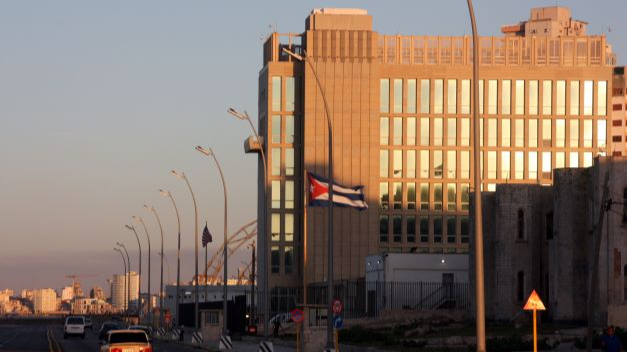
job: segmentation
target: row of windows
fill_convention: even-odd
[[[592,167],[594,152],[532,151],[482,151],[480,155],[481,174],[487,179],[525,179],[525,172],[527,172],[527,179],[538,179],[538,171],[541,170],[543,179],[550,179],[552,170],[556,168],[573,167]],[[380,169],[379,176],[386,179],[391,178],[452,179],[470,180],[470,151],[442,150],[422,150],[418,153],[414,150],[387,150],[380,150]]]
[[[422,216],[408,215],[404,216],[400,215],[379,215],[379,238],[380,242],[406,243],[415,243],[418,241],[421,243],[468,243],[469,237],[469,216]]]
[[[279,246],[271,245],[271,274],[291,274],[294,272],[294,265],[295,267],[294,259],[295,257],[294,246],[289,245],[287,246]],[[283,268],[283,272],[281,273],[281,267]]]
[[[486,145],[490,147],[525,147],[526,140],[526,147],[536,148],[540,140],[542,147],[569,147],[593,147],[594,124],[592,119],[514,119],[480,118],[480,146]],[[423,117],[419,118],[409,117],[380,117],[380,145],[411,146],[419,145],[424,146],[469,146],[471,133],[470,118],[433,118]],[[605,147],[607,140],[607,120],[596,120],[597,147]]]
[[[271,213],[271,242],[284,242],[293,243],[295,238],[294,235],[295,219],[293,213]]]
[[[406,209],[411,210],[419,209],[441,211],[445,209],[449,211],[456,211],[459,209],[465,211],[469,209],[469,183],[461,183],[459,186],[460,199],[458,201],[458,185],[455,183],[442,184],[444,183],[422,183],[406,182],[408,183],[396,182],[391,183],[385,182],[380,182],[379,187],[379,205],[380,209],[385,210],[391,209],[398,210]],[[393,197],[390,200],[390,191]]]
[[[295,103],[297,82],[295,77],[289,77],[273,76],[272,79],[271,91],[272,93],[271,100],[272,98],[272,110],[277,112],[282,111],[295,111]],[[285,102],[282,101],[282,93],[283,89],[282,82],[284,78],[285,84]]]
[[[289,144],[294,143],[295,129],[295,123],[293,115],[287,115],[283,116],[279,115],[273,115],[271,129],[272,133],[270,141],[274,144],[279,144],[284,143]]]
[[[293,176],[295,171],[295,159],[294,148],[272,148],[271,151],[270,161],[271,169],[270,171],[272,176],[282,176],[282,170],[284,170],[284,175],[289,176]],[[281,157],[282,150],[285,156],[283,160]],[[284,163],[282,168],[281,161],[284,160]]]
[[[285,209],[294,209],[295,203],[295,192],[294,187],[296,182],[292,180],[279,181],[281,180],[271,180],[271,209],[281,209],[282,207]]]
[[[583,115],[591,116],[593,112],[594,81],[590,80],[581,81],[551,80],[487,80],[487,90],[485,80],[479,80],[479,110],[482,115],[487,108],[487,114],[494,115],[498,113],[505,115],[539,115],[566,115],[567,100],[567,94],[570,94],[569,109],[569,115],[579,115],[581,103]],[[471,79],[458,79],[420,79],[420,93],[417,92],[418,79],[392,79],[392,87],[389,78],[382,78],[380,82],[380,111],[386,113],[416,113],[418,104],[420,104],[420,113],[446,114],[471,114]],[[597,81],[596,88],[597,95],[596,114],[604,117],[607,113],[607,81]],[[502,96],[499,102],[499,92]]]

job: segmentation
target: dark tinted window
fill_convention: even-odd
[[[131,342],[140,343],[147,343],[147,339],[146,334],[142,332],[141,333],[119,332],[111,333],[109,339],[109,344],[120,343],[133,343]]]
[[[84,320],[83,318],[75,317],[71,317],[67,319],[67,324],[84,324]]]

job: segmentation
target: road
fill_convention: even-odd
[[[0,351],[19,351],[48,352],[49,350],[47,335],[47,326],[32,325],[34,326],[28,325],[23,326],[19,325],[7,325],[5,326],[0,326]]]

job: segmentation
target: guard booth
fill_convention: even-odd
[[[202,329],[205,340],[211,340],[212,332],[216,327],[218,334],[215,338],[216,340],[220,337],[223,319],[223,301],[214,301],[210,302],[199,302],[199,325]],[[236,296],[231,300],[227,301],[228,318],[227,323],[227,327],[231,336],[235,338],[245,333],[246,329],[246,296]],[[195,326],[194,321],[194,314],[195,304],[193,303],[184,303],[179,305],[180,313],[179,311],[181,324],[188,328],[192,328]]]

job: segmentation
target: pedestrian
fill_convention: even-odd
[[[180,330],[179,340],[180,342],[184,342],[184,325],[181,325]]]
[[[621,351],[621,345],[620,340],[614,333],[614,326],[608,326],[606,334],[602,335],[601,343],[602,351],[609,352],[617,352]]]
[[[278,337],[279,335],[279,328],[280,330],[282,328],[281,324],[280,319],[276,318],[274,322],[274,326],[273,333],[274,337]]]

